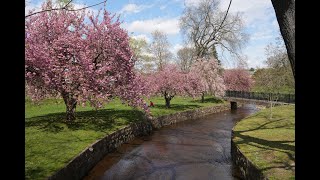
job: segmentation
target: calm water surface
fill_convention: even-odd
[[[154,132],[151,136],[137,138],[121,146],[113,153],[109,154],[95,166],[84,180],[100,179],[101,180],[150,180],[201,180],[205,179],[226,180],[233,180],[238,179],[232,176],[231,145],[230,147],[231,137],[231,130],[235,123],[247,116],[258,111],[254,105],[247,105],[236,110],[230,110],[210,115],[197,120],[190,120],[171,125]]]

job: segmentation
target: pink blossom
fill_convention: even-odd
[[[252,79],[248,71],[244,69],[227,69],[229,70],[225,70],[223,74],[224,81],[227,88],[227,90],[240,91],[250,91],[251,87],[252,87],[253,83]]]
[[[166,66],[162,70],[152,74],[144,75],[143,79],[144,79],[147,89],[146,89],[149,95],[158,95],[163,96],[166,101],[168,101],[166,105],[170,108],[170,100],[177,95],[184,96],[190,96],[194,97],[200,94],[202,88],[199,77],[193,74],[187,74],[179,71],[176,65],[170,64]]]
[[[75,98],[77,103],[82,104],[88,100],[92,106],[98,108],[102,107],[103,102],[107,102],[111,98],[117,96],[130,105],[136,107],[143,107],[143,88],[139,83],[140,79],[133,71],[134,61],[132,58],[133,53],[129,47],[129,39],[127,31],[121,28],[119,20],[113,18],[104,8],[102,20],[98,20],[98,16],[86,15],[84,11],[52,11],[45,13],[40,13],[30,17],[26,20],[25,53],[25,68],[26,90],[29,96],[35,100],[42,99],[46,97],[59,94],[65,98]],[[46,9],[48,5],[43,5],[43,9]],[[89,21],[85,22],[85,17],[88,17]]]
[[[192,74],[197,74],[200,78],[200,82],[202,85],[202,91],[215,96],[223,96],[225,91],[225,87],[222,76],[220,75],[219,71],[221,68],[218,63],[216,59],[213,58],[208,60],[204,59],[199,59],[192,65],[191,70]]]

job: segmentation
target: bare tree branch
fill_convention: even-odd
[[[99,5],[106,2],[108,0],[105,0],[99,3],[92,5],[77,9],[68,9],[68,5],[73,1],[71,0],[66,4],[66,5],[60,8],[55,8],[43,10],[32,13],[25,16],[25,18],[29,17],[36,14],[50,11],[60,10],[73,11],[77,11],[85,9]]]
[[[104,1],[103,1],[99,3],[85,7],[78,9],[73,10],[73,9],[67,11],[77,11],[81,10],[92,7],[105,3],[107,0],[106,0]]]
[[[221,47],[225,48],[227,51],[238,57],[241,57],[240,54],[239,54],[226,46],[221,42],[217,44],[221,45]]]
[[[212,46],[223,44],[228,47],[224,49],[228,50],[231,53],[238,51],[245,42],[246,37],[244,36],[246,35],[243,31],[244,25],[240,15],[238,14],[234,15],[229,13],[230,8],[233,0],[230,0],[227,11],[223,12],[219,10],[219,1],[215,0],[202,0],[198,6],[186,7],[182,16],[180,20],[180,25],[183,33],[184,33],[188,40],[192,42],[196,50],[196,54],[198,58],[202,58],[208,56],[212,56],[215,48]]]
[[[226,18],[228,14],[228,12],[230,8],[232,1],[233,0],[230,0],[228,7],[228,8],[222,22],[221,23],[219,27],[216,31],[217,33],[219,31],[223,24],[226,19]]]
[[[156,30],[151,33],[152,37],[152,41],[151,44],[149,48],[149,52],[151,52],[154,56],[154,61],[157,65],[158,70],[162,70],[163,68],[169,61],[172,56],[172,54],[169,50],[170,48],[170,44],[165,33],[158,30]]]
[[[66,4],[66,5],[60,8],[55,8],[43,10],[32,13],[25,16],[25,18],[26,18],[33,15],[40,13],[51,11],[56,10],[67,10],[68,5],[73,1],[71,0]]]

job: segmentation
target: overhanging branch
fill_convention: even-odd
[[[59,10],[73,11],[77,11],[85,9],[99,5],[106,2],[107,0],[102,1],[102,2],[92,5],[77,9],[68,9],[68,5],[73,1],[71,0],[66,4],[66,5],[60,8],[55,8],[43,10],[32,13],[25,16],[25,18],[29,17],[33,15],[45,12]]]

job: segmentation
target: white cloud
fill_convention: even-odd
[[[268,6],[270,4],[271,6],[271,0],[270,2],[265,0],[244,0],[246,1],[240,0],[233,0],[231,4],[230,10],[231,12],[240,11],[247,11],[248,9],[261,8]],[[220,8],[226,10],[230,2],[229,0],[224,0],[220,2]]]
[[[271,1],[265,0],[233,0],[229,12],[232,13],[239,12],[243,13],[243,19],[247,28],[250,32],[250,39],[247,47],[243,49],[242,54],[246,55],[249,68],[250,67],[264,67],[266,66],[264,62],[266,59],[265,52],[265,48],[268,43],[274,41],[276,36],[277,29],[279,28],[277,24],[276,18]],[[227,10],[229,4],[229,0],[222,0],[219,8],[223,11]]]
[[[131,36],[132,38],[139,39],[143,39],[148,43],[152,42],[151,41],[149,37],[145,34],[141,34],[139,35],[135,35]]]
[[[152,7],[154,5],[140,5],[132,4],[128,4],[124,6],[120,11],[120,13],[124,13],[129,14],[134,13],[138,13],[145,9]]]
[[[200,0],[184,0],[185,5],[188,6],[196,6],[202,1]]]
[[[273,31],[270,29],[268,29],[264,31],[257,31],[253,34],[250,36],[250,40],[261,40],[272,39],[272,41],[275,37]]]
[[[180,44],[176,44],[173,46],[174,47],[170,49],[171,52],[175,55],[176,55],[178,51],[182,48],[184,47]]]
[[[266,12],[268,8],[269,10],[271,7],[273,11],[273,7],[270,0],[233,0],[230,7],[229,12],[229,13],[242,12],[245,23],[248,25],[252,24],[253,22],[256,24],[255,20],[256,21],[264,21],[270,18],[270,12]],[[187,6],[197,6],[202,0],[175,0]],[[230,2],[230,0],[220,0],[219,10],[226,11]],[[273,14],[274,16],[274,12],[272,12]]]
[[[130,32],[145,33],[150,33],[156,30],[162,31],[163,32],[169,35],[173,35],[178,34],[180,29],[179,26],[179,20],[177,16],[176,18],[168,19],[162,18],[158,18],[146,20],[140,20],[134,21],[129,24],[125,24],[124,27],[125,28]]]
[[[248,63],[249,67],[254,67],[254,68],[258,66],[260,67],[264,67],[267,65],[263,62],[266,60],[265,51],[265,49],[266,45],[264,44],[260,44],[262,45],[253,45],[248,47],[244,49],[244,53],[247,55],[248,59]]]
[[[162,10],[166,8],[168,6],[165,5],[163,5],[158,8],[161,10]]]
[[[270,18],[270,14],[266,14],[267,9],[271,7],[272,8],[273,8],[271,2],[272,1],[266,0],[233,0],[230,7],[229,12],[233,13],[236,12],[243,12],[243,17],[246,24],[249,25],[254,22],[255,24],[260,21],[260,22],[264,22]],[[220,8],[222,11],[226,11],[228,7],[229,3],[229,0],[225,0],[220,2]]]
[[[252,68],[261,67],[266,67],[266,65],[264,62],[266,59],[265,50],[266,44],[262,42],[258,44],[257,43],[253,43],[249,46],[245,47],[242,51],[241,55],[245,58],[249,68],[254,67]],[[224,68],[233,68],[237,67],[238,60],[235,59],[231,57],[229,53],[222,53],[221,47],[219,46],[217,47],[218,55]]]

